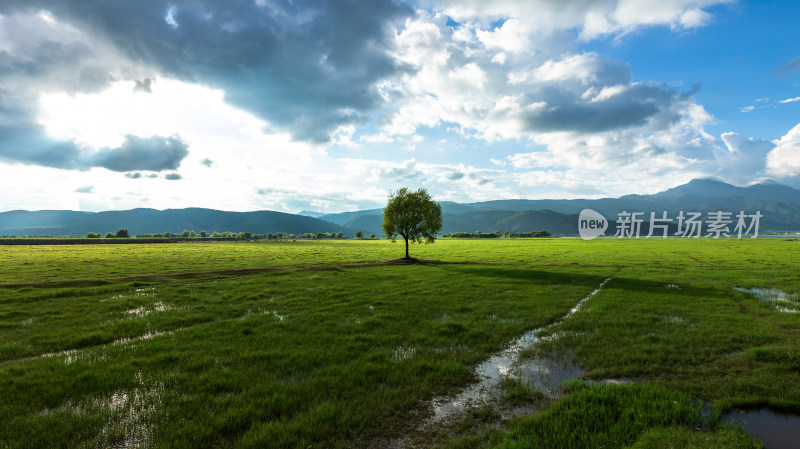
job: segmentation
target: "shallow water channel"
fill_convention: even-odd
[[[486,360],[475,369],[480,380],[454,397],[440,397],[432,400],[434,415],[427,424],[433,424],[462,414],[472,407],[485,403],[498,394],[501,381],[505,377],[518,379],[531,388],[540,391],[549,397],[555,397],[562,393],[561,388],[562,381],[579,378],[584,373],[579,366],[567,362],[538,357],[520,362],[519,357],[522,351],[534,348],[542,339],[541,334],[560,324],[580,310],[584,303],[597,294],[611,278],[607,278],[594,290],[583,298],[558,321],[547,326],[529,331],[513,342],[505,349]]]
[[[800,310],[800,302],[797,297],[797,295],[791,295],[775,288],[766,289],[756,288],[744,288],[734,287],[735,290],[752,295],[761,302],[771,305],[775,309],[781,312],[788,313],[798,313]]]
[[[759,441],[768,449],[797,449],[800,445],[800,416],[785,415],[765,409],[742,412],[733,412],[723,417],[723,422],[729,423],[740,424],[746,429],[751,438]]]

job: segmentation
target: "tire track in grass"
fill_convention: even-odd
[[[534,349],[542,339],[541,335],[561,324],[579,311],[587,301],[599,293],[612,278],[604,279],[593,291],[584,297],[556,322],[529,331],[510,343],[506,348],[490,357],[475,368],[479,381],[469,386],[454,396],[443,396],[432,399],[427,405],[433,410],[433,416],[426,419],[414,429],[403,436],[386,442],[379,442],[377,446],[398,449],[412,447],[414,436],[427,433],[436,428],[463,417],[472,410],[488,404],[501,393],[501,383],[507,378],[520,381],[535,389],[550,399],[558,398],[563,392],[560,387],[562,382],[580,377],[584,372],[576,365],[566,365],[550,359],[537,357],[523,362],[519,358],[522,351]]]
[[[220,318],[212,320],[199,322],[188,326],[178,327],[160,331],[149,330],[145,333],[140,335],[123,337],[112,341],[76,348],[67,349],[0,361],[0,366],[12,363],[24,362],[39,359],[59,357],[63,357],[66,365],[81,360],[103,360],[103,354],[99,354],[97,357],[93,358],[86,353],[108,347],[120,345],[125,345],[147,340],[165,335],[171,335],[180,332],[189,330],[203,326],[239,320],[255,315],[252,311],[250,311],[240,316],[225,318]],[[270,309],[258,312],[266,315],[270,315],[280,322],[284,321],[285,316],[279,315]]]
[[[53,280],[32,282],[0,283],[0,289],[11,289],[29,287],[47,288],[103,286],[113,283],[141,281],[146,282],[159,282],[166,283],[176,279],[212,278],[216,277],[243,276],[277,272],[293,272],[322,271],[404,265],[473,265],[496,266],[564,267],[575,268],[585,267],[590,268],[639,268],[646,267],[658,269],[669,269],[669,267],[658,265],[627,264],[531,263],[525,263],[458,261],[411,259],[397,259],[388,261],[351,264],[317,265],[303,266],[275,266],[255,268],[226,269],[167,273],[147,273],[125,276],[98,278],[86,278]],[[710,269],[732,269],[734,268],[712,267]]]
[[[423,264],[424,265],[509,265],[504,263],[498,263],[463,261],[423,260],[422,259],[398,259],[380,262],[374,262],[355,264],[314,265],[306,266],[275,266],[256,268],[227,269],[168,273],[148,273],[126,276],[99,278],[88,278],[53,280],[32,282],[6,283],[0,282],[0,288],[9,289],[28,287],[42,287],[47,288],[100,286],[115,282],[143,281],[156,282],[169,282],[175,279],[188,279],[221,276],[243,276],[274,272],[290,272],[319,271],[386,266]]]

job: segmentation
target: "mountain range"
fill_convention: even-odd
[[[653,195],[627,195],[617,198],[554,200],[530,200],[514,199],[469,203],[441,202],[443,213],[443,234],[458,232],[523,232],[547,230],[554,235],[577,235],[578,215],[582,209],[589,208],[601,213],[613,223],[619,212],[644,212],[646,221],[652,211],[659,216],[665,211],[672,219],[681,211],[706,213],[716,211],[732,212],[734,216],[741,210],[751,213],[759,210],[763,216],[760,225],[761,232],[800,232],[800,190],[772,182],[739,187],[712,179],[697,179]],[[120,228],[128,228],[131,234],[146,234],[192,230],[247,232],[263,234],[279,232],[296,233],[341,232],[350,237],[357,230],[382,236],[382,209],[375,209],[331,214],[303,211],[297,215],[271,211],[231,212],[197,208],[164,210],[146,209],[98,212],[54,211],[12,211],[0,213],[0,235],[23,235],[82,236],[89,232],[113,232]]]
[[[763,217],[760,224],[760,232],[800,232],[800,190],[772,182],[757,184],[746,187],[738,187],[720,181],[708,179],[697,179],[685,184],[653,195],[628,195],[617,198],[554,200],[500,200],[471,203],[441,202],[443,213],[443,233],[484,231],[482,232],[525,232],[545,229],[556,235],[577,235],[578,215],[585,207],[599,212],[613,222],[619,212],[645,212],[645,219],[649,219],[649,212],[654,212],[660,217],[662,212],[668,212],[668,217],[675,218],[680,211],[708,213],[714,211],[732,212],[734,216],[741,210],[751,213],[761,210]],[[361,229],[366,233],[381,234],[382,209],[323,215],[318,218],[350,228]]]
[[[187,230],[214,232],[248,232],[260,234],[283,232],[297,233],[342,232],[351,235],[352,231],[346,227],[311,217],[271,211],[231,212],[199,208],[157,210],[153,209],[140,208],[123,211],[87,212],[65,211],[12,211],[0,213],[0,235],[21,235],[83,236],[90,232],[106,233],[115,231],[120,228],[127,228],[131,235],[162,233],[167,232],[178,233]]]

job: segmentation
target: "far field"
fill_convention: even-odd
[[[435,262],[408,265],[384,263],[403,256],[403,244],[384,241],[309,241],[53,246],[0,246],[0,447],[604,447],[756,447],[740,428],[721,425],[719,417],[732,409],[765,408],[800,414],[800,241],[776,239],[738,240],[614,240],[536,239],[444,240],[431,245],[411,245],[411,256]],[[513,376],[505,377],[491,399],[452,419],[429,426],[434,398],[453,397],[479,380],[474,368],[527,332],[553,323],[536,349],[522,352],[521,358],[548,357],[583,368],[582,380],[566,383],[564,396],[546,396]],[[761,301],[745,290],[754,288],[783,293],[779,301]],[[562,323],[561,318],[602,283],[603,287]]]

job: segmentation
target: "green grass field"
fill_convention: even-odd
[[[734,408],[769,408],[800,414],[800,256],[800,241],[775,239],[741,240],[497,240],[445,240],[411,247],[412,257],[460,263],[379,264],[403,256],[403,245],[382,241],[320,241],[136,245],[0,246],[0,447],[385,447],[402,440],[407,447],[757,447],[740,428],[719,425],[719,414]],[[567,383],[565,397],[553,400],[509,380],[495,401],[434,429],[422,425],[431,415],[431,398],[456,394],[477,380],[473,368],[529,330],[556,322],[606,278],[612,279],[573,316],[551,328],[542,345],[522,357],[549,355],[576,362],[586,371],[582,381]],[[777,289],[787,294],[778,302],[761,301],[742,289]],[[499,411],[523,405],[524,415],[508,418]],[[594,382],[606,379],[629,380],[617,385]]]

